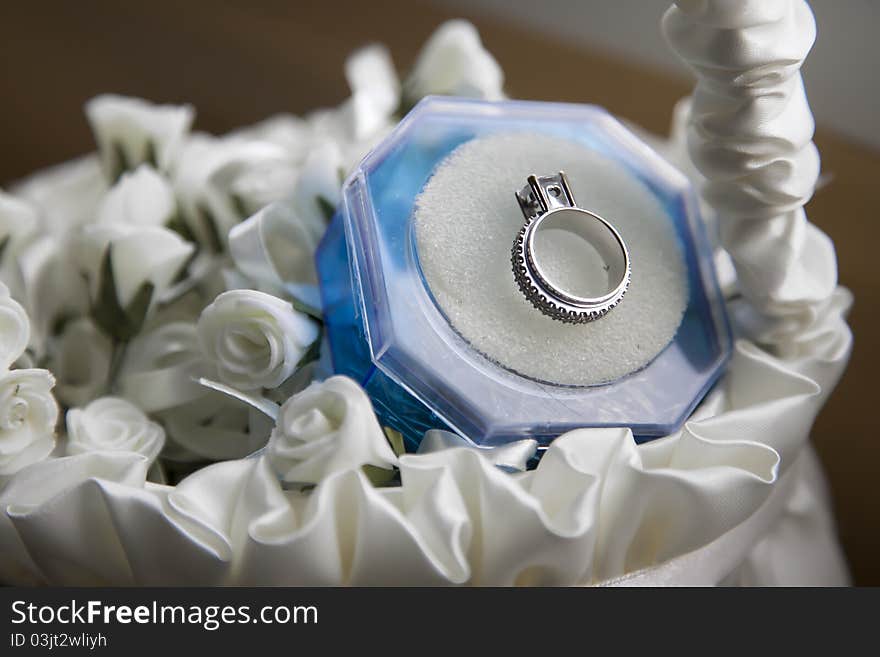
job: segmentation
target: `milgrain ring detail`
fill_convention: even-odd
[[[513,273],[519,289],[530,303],[547,316],[564,323],[586,323],[603,317],[621,302],[628,288],[631,277],[631,268],[628,250],[618,231],[607,221],[598,215],[577,207],[564,173],[560,172],[555,176],[528,176],[529,185],[516,194],[526,220],[514,240],[511,256]],[[554,224],[566,231],[579,235],[593,246],[602,258],[611,283],[607,292],[597,297],[583,297],[566,290],[546,274],[535,254],[535,237],[538,231]]]

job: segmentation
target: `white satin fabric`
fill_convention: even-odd
[[[402,487],[376,489],[356,469],[333,474],[309,494],[283,490],[265,457],[224,462],[200,470],[173,488],[146,482],[147,461],[135,455],[93,453],[44,461],[20,472],[0,494],[1,578],[8,582],[72,584],[454,584],[555,584],[597,583],[642,570],[636,583],[716,584],[733,575],[755,584],[775,579],[801,584],[827,572],[824,583],[844,583],[845,574],[828,521],[792,522],[790,516],[825,515],[823,493],[803,471],[808,428],[846,361],[851,336],[837,313],[822,330],[824,338],[807,368],[772,357],[749,342],[739,341],[729,374],[678,434],[637,447],[625,429],[576,430],[554,442],[535,471],[510,476],[473,451],[463,448],[401,458]],[[756,545],[776,556],[788,553],[767,537],[780,530],[789,549],[787,570],[765,573],[745,560]],[[705,559],[710,566],[678,568],[661,565],[720,541],[723,545]],[[768,516],[728,547],[731,532],[770,505]],[[804,546],[819,554],[804,558]]]
[[[807,221],[803,208],[813,192],[819,171],[819,155],[812,141],[814,126],[799,69],[816,37],[814,18],[805,0],[709,0],[701,2],[680,2],[665,14],[662,27],[671,46],[698,76],[686,131],[689,156],[703,177],[703,198],[717,211],[720,241],[735,263],[740,289],[749,304],[738,309],[750,334],[761,342],[776,341],[784,349],[781,338],[809,328],[833,292],[837,282],[836,260],[831,240]]]
[[[736,269],[724,289],[745,294],[730,303],[740,336],[726,375],[678,433],[638,446],[627,429],[581,429],[555,440],[535,471],[509,475],[473,449],[457,448],[401,457],[401,487],[374,488],[359,470],[337,471],[309,492],[283,489],[265,456],[224,462],[201,469],[173,488],[147,482],[147,459],[133,454],[90,453],[42,461],[19,472],[0,492],[0,579],[8,583],[99,584],[441,585],[448,584],[844,584],[848,577],[836,540],[821,475],[807,441],[812,422],[845,367],[852,340],[844,318],[852,298],[836,284],[833,249],[827,238],[807,223],[801,208],[816,177],[809,137],[813,129],[796,70],[813,35],[801,1],[785,0],[737,3],[708,0],[670,11],[664,23],[671,40],[701,74],[688,129],[689,143]]]

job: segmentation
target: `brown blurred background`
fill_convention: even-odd
[[[685,78],[601,50],[588,41],[557,40],[538,30],[488,14],[473,14],[473,8],[396,0],[342,0],[312,4],[279,0],[210,2],[204,0],[135,2],[30,0],[0,3],[0,68],[0,186],[42,167],[93,150],[92,138],[82,112],[83,103],[97,93],[112,91],[162,102],[190,102],[197,108],[196,128],[220,133],[282,111],[301,113],[322,105],[335,105],[347,96],[342,64],[349,51],[374,40],[388,44],[399,69],[406,71],[424,40],[441,21],[458,15],[472,20],[506,73],[508,94],[515,97],[596,103],[657,133],[667,132],[673,104],[690,90]],[[880,529],[877,522],[880,450],[867,406],[878,371],[877,331],[870,326],[879,320],[877,275],[871,265],[880,235],[873,217],[880,206],[880,152],[823,128],[821,121],[815,138],[822,155],[824,172],[833,176],[832,182],[818,192],[808,207],[809,217],[836,241],[841,283],[854,291],[856,302],[850,321],[857,340],[850,367],[817,422],[812,436],[831,480],[841,537],[857,584],[880,584]]]

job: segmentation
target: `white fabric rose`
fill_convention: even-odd
[[[16,369],[0,375],[0,476],[11,475],[28,465],[43,459],[51,453],[55,445],[55,427],[58,415],[58,406],[51,392],[54,382],[53,374],[43,369]]]
[[[203,387],[204,395],[199,399],[159,412],[158,416],[166,428],[170,448],[176,450],[168,455],[182,461],[226,460],[243,458],[265,446],[272,428],[272,421],[262,413],[223,393]]]
[[[272,116],[257,123],[237,129],[227,135],[227,139],[248,140],[253,140],[271,143],[282,148],[292,160],[299,162],[310,147],[316,142],[315,135],[308,121],[302,117],[290,114],[282,114]]]
[[[373,44],[357,51],[346,59],[345,73],[352,95],[337,108],[325,108],[312,112],[307,119],[303,137],[299,140],[307,153],[323,147],[331,146],[343,153],[347,169],[355,165],[396,123],[394,115],[400,106],[401,85],[388,50],[383,45]],[[302,171],[307,174],[310,170],[307,164]],[[288,135],[292,126],[288,122]],[[277,127],[275,133],[280,134]]]
[[[327,142],[311,150],[306,157],[303,167],[294,189],[292,202],[296,211],[313,230],[320,228],[322,234],[327,221],[341,200],[341,189],[346,170],[346,165],[339,147],[334,142]]]
[[[149,165],[144,164],[131,172],[124,173],[119,180],[110,190],[104,198],[98,210],[97,219],[98,223],[123,223],[144,226],[163,226],[172,218],[176,210],[176,203],[171,185]]]
[[[61,239],[70,232],[94,220],[97,208],[107,190],[107,183],[101,168],[101,164],[97,155],[91,154],[35,173],[13,186],[10,191],[16,196],[29,202],[37,209],[41,219],[43,232],[50,234],[56,239]]]
[[[353,138],[357,140],[364,139],[374,134],[388,122],[398,107],[400,100],[400,83],[388,49],[382,45],[374,44],[357,51],[348,57],[345,64],[345,73],[352,95],[342,109],[350,113],[352,133]]]
[[[397,459],[376,418],[369,398],[361,387],[348,377],[334,376],[320,383],[314,383],[284,403],[269,441],[267,456],[278,476],[285,482],[299,484],[316,484],[326,477],[336,472],[360,467],[367,464],[387,469],[397,465]]]
[[[503,98],[504,75],[496,60],[483,46],[476,28],[469,22],[462,20],[452,20],[441,25],[432,35],[423,48],[405,85],[407,95],[412,103],[426,95],[435,94],[473,97],[495,100]]]
[[[5,371],[21,356],[28,344],[30,336],[30,325],[28,317],[23,307],[10,296],[9,289],[0,281],[0,371]]]
[[[93,401],[83,408],[72,408],[67,413],[66,420],[68,436],[67,452],[72,455],[95,451],[122,452],[130,452],[139,454],[147,458],[150,463],[154,462],[164,445],[165,433],[161,425],[152,421],[137,407],[125,399],[114,397],[103,397]]]
[[[13,288],[17,296],[23,287],[18,261],[21,251],[36,237],[39,226],[39,220],[37,210],[33,205],[0,190],[0,279]]]
[[[264,208],[244,222],[234,227],[229,234],[229,249],[237,269],[269,292],[279,293],[283,290],[300,300],[316,307],[320,305],[314,261],[315,250],[324,230],[324,223],[308,219],[303,213],[297,213],[289,202],[277,202]]]
[[[361,102],[353,97],[337,108],[317,110],[309,115],[307,121],[310,131],[310,141],[307,152],[311,153],[319,149],[332,148],[339,152],[341,159],[341,169],[335,172],[338,186],[347,173],[359,163],[367,153],[379,143],[397,125],[392,113],[383,121],[378,119],[375,106],[370,103]],[[306,175],[311,171],[307,163],[302,166],[302,174]]]
[[[31,324],[31,345],[39,359],[48,353],[49,340],[59,321],[87,314],[89,309],[88,287],[71,255],[70,240],[65,237],[57,238],[50,234],[41,237],[24,249],[17,262],[22,275],[23,299]]]
[[[146,283],[152,284],[153,290],[150,305],[154,304],[168,289],[194,251],[194,246],[169,229],[156,226],[134,226],[126,224],[100,224],[86,227],[74,241],[72,255],[75,263],[88,279],[93,303],[101,303],[100,295],[101,287],[105,282],[101,273],[108,250],[117,300],[122,309],[127,309],[135,296]]]
[[[281,198],[290,193],[296,180],[299,166],[284,148],[274,143],[240,137],[219,139],[203,135],[195,135],[187,141],[174,175],[174,185],[184,220],[199,242],[218,252],[225,249],[228,230],[267,203]]]
[[[86,104],[86,114],[97,142],[106,173],[112,181],[120,172],[133,169],[143,162],[149,163],[162,170],[169,169],[193,121],[194,111],[191,106],[156,105],[140,99],[107,94],[95,97]]]
[[[207,367],[199,347],[195,323],[188,321],[172,321],[149,330],[145,330],[131,341],[117,379],[118,394],[134,403],[145,412],[152,413],[179,406],[205,396],[208,391],[197,382],[199,377],[212,375],[212,371],[206,371]]]
[[[67,406],[82,406],[101,394],[107,384],[111,364],[112,344],[109,338],[100,331],[89,318],[81,317],[68,323],[57,340],[53,341],[50,367],[57,379],[56,396]]]
[[[318,337],[318,328],[315,322],[293,308],[291,304],[271,295],[253,290],[231,290],[219,295],[214,302],[202,311],[198,324],[199,341],[204,354],[217,367],[218,375],[222,381],[240,389],[275,388],[291,376],[306,350]]]

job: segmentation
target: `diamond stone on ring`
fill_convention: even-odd
[[[532,175],[528,177],[528,184],[515,194],[526,221],[517,235],[512,248],[513,273],[519,288],[532,305],[551,318],[568,323],[584,323],[601,318],[621,301],[630,282],[631,270],[627,248],[618,231],[607,221],[596,214],[577,207],[564,172],[560,171],[557,175],[539,177]],[[540,231],[556,228],[578,235],[594,247],[602,259],[608,275],[608,290],[598,297],[579,296],[561,287],[546,273],[535,253],[535,236]]]

